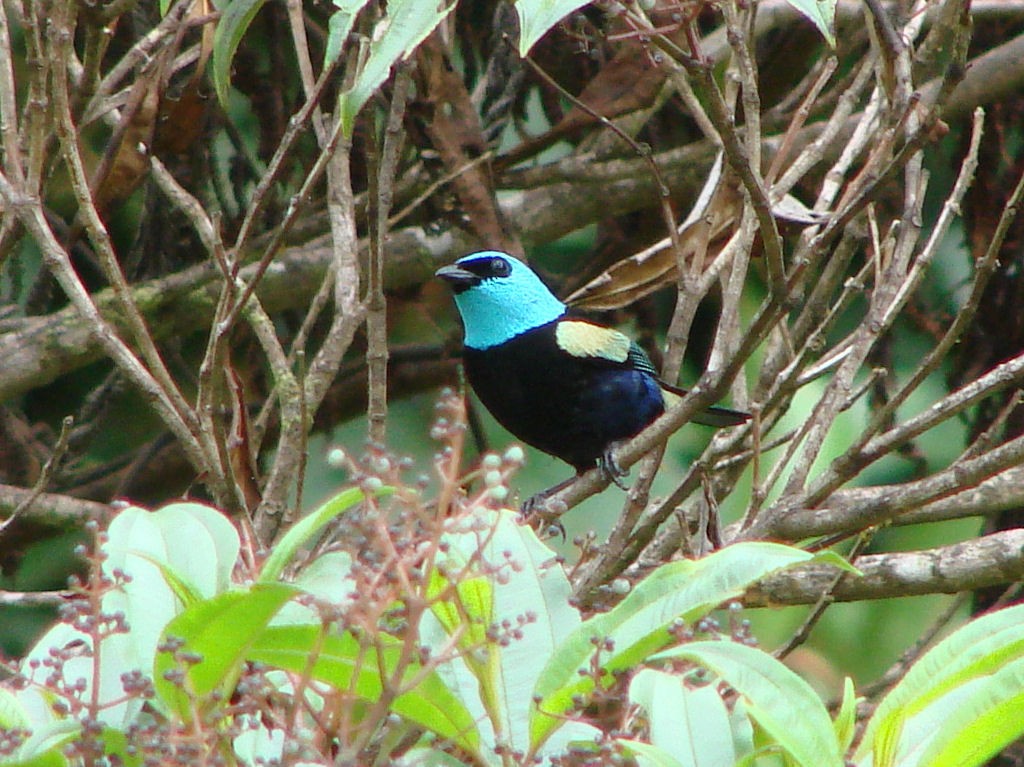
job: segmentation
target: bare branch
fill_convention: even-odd
[[[1015,581],[1024,578],[1024,530],[1016,529],[992,534],[978,539],[931,549],[907,552],[866,555],[857,558],[853,563],[862,573],[861,577],[844,574],[831,592],[836,602],[941,593],[952,594]],[[822,565],[812,565],[795,568],[767,578],[747,593],[743,601],[750,607],[814,604],[835,580],[835,568]]]
[[[91,518],[99,517],[110,513],[110,506],[103,504],[59,494],[45,493],[37,493],[33,490],[0,483],[0,514],[5,520],[10,519],[17,509],[24,507],[18,514],[21,519],[56,527],[63,527],[72,524],[81,524]]]
[[[393,201],[394,185],[404,137],[402,125],[407,97],[412,84],[411,64],[407,63],[399,67],[395,80],[390,108],[385,126],[382,146],[370,173],[369,191],[371,200],[370,253],[370,267],[368,271],[367,332],[368,403],[367,407],[368,437],[371,441],[383,444],[386,438],[388,345],[387,340],[387,305],[384,289],[385,244],[388,232],[388,219]]]

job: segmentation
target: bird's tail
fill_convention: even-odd
[[[695,423],[718,428],[740,425],[750,420],[750,414],[744,412],[717,406],[713,406],[697,413],[691,420]],[[668,388],[662,384],[666,410],[680,401],[685,391],[674,387]]]
[[[751,418],[750,414],[744,412],[717,406],[712,406],[698,413],[693,417],[692,421],[699,424],[720,428],[739,425],[746,422]]]

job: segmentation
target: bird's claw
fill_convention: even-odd
[[[540,531],[539,527],[544,526],[545,537],[554,537],[559,534],[564,541],[566,537],[566,530],[558,518],[552,516],[552,510],[548,508],[547,503],[553,490],[549,490],[533,495],[521,504],[520,511],[521,517],[536,530]]]
[[[621,467],[616,460],[614,453],[617,444],[613,444],[606,448],[599,460],[599,468],[603,476],[608,482],[613,483],[622,490],[628,491],[628,487],[620,479],[629,475],[629,471]]]

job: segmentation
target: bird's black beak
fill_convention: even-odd
[[[435,272],[435,276],[451,284],[453,290],[458,293],[480,284],[482,278],[478,275],[470,271],[455,264],[442,267]]]

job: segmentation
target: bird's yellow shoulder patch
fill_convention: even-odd
[[[666,410],[676,405],[682,401],[682,396],[666,388],[662,388],[662,393]]]
[[[629,355],[631,342],[627,336],[616,330],[578,320],[564,320],[556,326],[556,342],[561,349],[574,356],[583,358],[587,357],[600,358],[619,363],[625,363]]]

